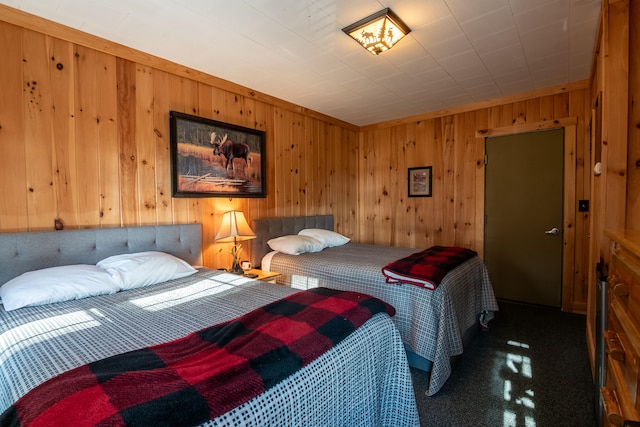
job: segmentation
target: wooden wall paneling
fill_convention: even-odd
[[[605,192],[606,196],[605,209],[605,221],[604,228],[617,230],[625,227],[626,215],[628,133],[629,63],[629,0],[608,0],[604,7],[608,9],[608,16],[604,31],[605,47],[604,85],[605,89],[603,101],[603,127],[602,131],[603,149],[603,175],[606,175]],[[604,242],[603,247],[608,247],[608,239],[602,236]]]
[[[488,121],[486,129],[491,129],[500,127],[504,126],[504,125],[501,119],[501,106],[493,106],[488,109]]]
[[[518,101],[513,103],[512,116],[512,120],[513,124],[518,124],[525,123],[530,120],[528,117],[527,102],[523,100],[524,101]]]
[[[372,141],[376,132],[374,131],[367,131],[360,134],[358,138],[358,144],[359,166],[360,171],[358,183],[359,191],[358,205],[361,206],[359,218],[360,218],[357,239],[361,242],[370,244],[373,240],[373,235],[372,231],[373,225],[373,202],[374,198],[371,193],[370,188],[372,186],[375,169],[374,153]]]
[[[525,122],[538,122],[542,120],[540,115],[541,111],[540,105],[541,101],[541,98],[535,98],[533,99],[525,100],[526,104],[526,113]]]
[[[628,156],[628,174],[626,212],[626,228],[640,230],[640,55],[636,54],[640,51],[640,29],[638,25],[631,25],[629,31],[630,52],[637,52],[630,56],[629,69],[629,96],[630,96]],[[640,22],[640,6],[637,1],[630,3],[630,22]]]
[[[349,202],[350,200],[350,205],[348,209],[351,230],[355,231],[360,218],[360,208],[358,203],[360,188],[358,184],[358,176],[360,168],[360,158],[357,146],[359,137],[359,133],[347,128],[341,128],[341,130],[349,135],[349,140],[348,144],[350,156],[349,166],[350,168],[350,188],[351,192]]]
[[[500,106],[499,111],[500,109],[500,120],[501,126],[506,126],[519,124],[521,123],[516,123],[516,117],[513,112],[514,105],[511,101],[511,103],[507,103]]]
[[[334,164],[333,160],[334,154],[330,156],[325,156],[323,160],[324,169],[322,172],[322,183],[324,190],[324,196],[322,202],[325,211],[322,213],[331,213],[333,206],[333,202],[334,198],[333,193],[334,189],[331,187]],[[330,124],[323,126],[323,131],[324,139],[323,137],[324,153],[334,153],[335,147],[333,143],[333,128]]]
[[[432,165],[432,197],[421,199],[421,204],[427,207],[425,214],[426,224],[426,228],[424,232],[424,246],[429,247],[434,245],[440,241],[440,231],[438,228],[441,223],[444,215],[442,211],[441,201],[443,196],[442,173],[443,169],[442,156],[443,137],[442,128],[442,118],[435,119],[426,121],[427,129],[425,133],[427,139],[423,142],[427,159],[426,166]]]
[[[157,70],[153,70],[153,134],[152,136],[155,148],[155,205],[157,224],[173,224],[173,218],[171,194],[172,190],[171,173],[170,146],[170,126],[169,113],[171,110],[171,101],[170,78],[167,72]]]
[[[184,104],[187,111],[191,111],[191,114],[199,116],[199,82],[195,80],[186,78],[182,78],[181,81],[182,92],[181,93]],[[187,208],[185,213],[186,215],[184,222],[193,223],[202,221],[202,209],[201,198],[185,198]]]
[[[118,135],[120,159],[120,182],[122,226],[139,225],[138,168],[136,138],[136,105],[135,101],[136,95],[136,63],[118,58],[116,62],[117,69],[118,107]]]
[[[332,125],[331,130],[333,142],[335,149],[332,156],[334,162],[333,173],[329,184],[334,190],[331,210],[337,212],[339,222],[341,229],[348,230],[351,216],[351,212],[355,206],[354,201],[357,197],[357,185],[353,179],[352,170],[358,170],[358,160],[357,156],[352,156],[352,142],[350,131],[340,127]]]
[[[413,165],[417,158],[418,154],[417,142],[418,134],[418,123],[414,122],[405,124],[405,131],[406,133],[403,148],[403,160],[398,166],[398,176],[399,182],[398,187],[398,191],[403,203],[398,212],[396,219],[399,223],[401,231],[398,236],[399,242],[398,246],[412,247],[416,247],[416,234],[420,228],[425,225],[420,223],[420,219],[416,209],[417,199],[408,197],[408,174],[407,169]],[[402,220],[406,217],[406,221]]]
[[[52,173],[54,178],[53,185],[55,204],[56,209],[54,216],[64,223],[78,225],[78,203],[79,193],[76,162],[84,160],[76,158],[76,150],[74,90],[75,89],[74,76],[75,63],[73,59],[73,46],[68,42],[48,37],[49,53],[48,69],[52,103],[52,127],[54,150],[54,161]]]
[[[373,191],[376,197],[375,206],[376,217],[375,226],[374,243],[379,244],[390,244],[391,240],[393,199],[398,195],[390,196],[392,175],[392,165],[397,164],[397,151],[394,143],[391,139],[391,129],[385,129],[380,131],[378,139],[375,145],[375,157],[377,161],[377,170],[375,175]]]
[[[203,265],[212,267],[221,266],[221,260],[216,259],[215,248],[213,242],[219,226],[217,221],[223,214],[216,214],[216,198],[201,198],[197,200],[200,204],[200,212],[190,217],[190,222],[197,222],[203,225],[202,238]],[[207,84],[197,83],[197,90],[198,92],[197,99],[198,104],[197,109],[199,117],[214,118],[213,107],[213,88]],[[210,147],[210,154],[213,159],[213,147]]]
[[[433,216],[433,197],[430,198],[410,198],[410,210],[406,214],[413,219],[415,227],[413,230],[412,243],[407,246],[416,247],[424,246],[430,233]],[[434,160],[432,153],[433,144],[434,120],[422,120],[415,123],[415,146],[413,150],[413,155],[407,163],[407,168],[431,165],[435,167]],[[432,191],[435,189],[432,179]]]
[[[554,115],[554,98],[552,95],[540,97],[540,111],[539,115],[540,121],[544,121],[553,120],[555,116]]]
[[[596,334],[596,313],[599,308],[596,304],[597,300],[596,289],[596,273],[595,269],[596,263],[600,261],[598,250],[599,241],[595,235],[601,221],[601,193],[599,176],[592,172],[590,180],[590,208],[588,262],[586,273],[588,289],[587,304],[587,312],[586,331],[587,345],[593,378],[595,378],[596,367],[595,362]],[[599,158],[599,154],[596,155],[596,150],[597,131],[599,124],[595,105],[591,105],[590,149],[594,158],[589,166],[592,171],[595,162],[595,158]]]
[[[25,144],[21,142],[25,133],[25,122],[24,118],[27,98],[31,96],[27,81],[23,80],[23,30],[16,26],[0,21],[0,50],[3,56],[0,62],[0,94],[0,157],[0,182],[4,183],[0,197],[0,232],[13,232],[26,230],[29,225],[27,201],[26,160]]]
[[[261,218],[270,216],[275,209],[275,199],[273,196],[274,188],[274,184],[273,180],[275,167],[274,163],[273,140],[273,108],[264,103],[256,101],[253,108],[254,114],[254,124],[255,128],[266,132],[265,138],[266,162],[266,172],[261,178],[266,184],[266,197],[253,200],[251,212],[251,218]]]
[[[54,180],[52,168],[54,163],[53,120],[53,104],[49,71],[50,53],[50,38],[31,31],[23,31],[23,82],[22,86],[24,91],[23,108],[25,119],[25,129],[24,136],[26,155],[26,173],[27,213],[29,220],[29,230],[41,230],[52,229],[57,209],[53,186]]]
[[[576,125],[564,127],[564,176],[563,237],[564,241],[562,275],[562,308],[566,311],[575,311],[577,305],[575,300],[576,292],[574,287],[575,283],[574,266],[575,268],[575,220],[577,204],[576,193]],[[584,298],[580,303],[580,310],[584,312],[586,308]]]
[[[590,148],[590,137],[588,123],[590,117],[589,96],[587,89],[570,93],[569,115],[578,117],[576,128],[576,166],[575,181],[576,203],[580,200],[590,200],[591,163]],[[586,313],[586,304],[588,297],[588,281],[587,272],[589,264],[589,234],[590,212],[580,212],[576,210],[575,217],[574,270],[573,274],[574,292],[573,301],[584,304],[582,311]]]
[[[314,188],[314,181],[316,177],[314,170],[317,166],[315,164],[317,158],[317,154],[315,132],[315,128],[314,123],[318,121],[307,116],[303,116],[302,137],[300,143],[302,148],[301,151],[302,156],[300,162],[301,190],[301,196],[304,200],[304,210],[305,214],[312,214],[319,211],[320,206],[316,204],[313,196]]]
[[[441,221],[438,225],[439,239],[442,245],[454,245],[455,239],[455,231],[453,225],[453,221],[456,217],[455,200],[456,176],[455,151],[457,143],[455,132],[457,121],[457,116],[446,116],[442,122],[442,161],[441,166],[442,194],[437,196],[441,204],[440,210],[442,214]]]
[[[385,202],[390,208],[389,220],[388,222],[391,234],[389,243],[393,246],[406,246],[406,240],[407,230],[415,227],[414,221],[406,213],[407,205],[409,201],[406,185],[407,177],[407,168],[403,167],[408,163],[406,153],[406,147],[408,143],[407,136],[407,124],[391,128],[391,142],[395,159],[391,159],[388,169],[390,174],[389,179],[389,186],[383,194],[387,201]]]
[[[447,226],[451,228],[451,245],[457,246],[462,244],[464,233],[464,205],[465,193],[464,189],[465,183],[469,178],[465,176],[466,150],[465,132],[466,118],[466,113],[455,114],[455,123],[453,127],[452,162],[452,193],[447,198],[447,205],[451,204],[453,217],[449,218],[450,224]]]
[[[473,190],[475,195],[475,223],[474,248],[482,258],[484,251],[485,201],[485,138],[474,135],[475,139],[475,157],[476,161],[474,173],[475,175],[475,189]],[[488,109],[476,110],[476,128],[481,129],[487,128],[488,124]]]
[[[325,148],[321,146],[323,128],[320,121],[306,119],[308,123],[304,126],[307,132],[306,138],[307,150],[307,157],[304,165],[307,175],[306,196],[313,212],[319,212],[323,207],[323,194],[324,190],[323,181],[324,168],[321,165],[324,159]]]
[[[117,84],[117,66],[115,57],[104,53],[96,52],[95,59],[97,63],[96,70],[96,121],[98,129],[99,186],[99,219],[97,224],[104,227],[113,227],[122,225],[120,190],[120,156],[118,136],[118,118],[117,107],[118,103]]]
[[[360,222],[358,229],[358,239],[364,243],[373,243],[374,214],[373,210],[375,197],[372,193],[371,190],[375,173],[375,156],[373,140],[377,131],[370,131],[359,134],[359,139],[360,177],[358,185],[360,189],[358,205],[362,207],[361,209]]]
[[[457,178],[457,190],[455,206],[458,216],[455,220],[454,229],[456,230],[455,245],[469,248],[476,249],[477,243],[475,240],[476,216],[476,199],[477,195],[474,191],[476,187],[476,165],[478,161],[476,150],[475,132],[476,126],[475,112],[466,112],[458,115],[462,117],[462,122],[458,127],[460,135],[459,143],[461,154],[461,168]]]
[[[78,194],[77,215],[77,226],[82,227],[91,227],[99,220],[100,202],[99,147],[97,101],[97,69],[96,51],[76,45],[75,49],[73,65],[75,77],[74,99],[75,109],[74,113],[75,121],[75,148],[77,160],[74,165],[75,179]]]
[[[338,204],[345,184],[339,177],[340,164],[338,159],[340,151],[340,141],[337,135],[337,129],[330,124],[327,129],[327,144],[328,148],[327,152],[332,154],[327,157],[327,169],[324,178],[327,187],[325,206],[325,213],[330,213],[334,214],[334,222],[338,224],[342,228],[342,217],[339,212],[339,208]]]
[[[433,128],[431,154],[433,161],[433,167],[432,198],[433,208],[431,211],[431,218],[429,218],[429,230],[433,244],[445,244],[442,235],[446,213],[445,214],[446,187],[445,182],[446,178],[447,166],[444,157],[446,136],[444,130],[444,123],[447,117],[438,118],[433,121]]]
[[[137,209],[139,213],[140,225],[150,225],[157,224],[156,193],[156,146],[155,141],[156,135],[154,131],[155,127],[153,111],[154,88],[153,69],[136,63],[135,82],[135,130],[136,152],[139,192]]]
[[[171,103],[170,109],[188,114],[197,115],[197,83],[189,79],[177,76],[173,74],[169,74],[169,87],[170,89],[169,96]],[[173,224],[186,223],[190,221],[189,213],[190,207],[190,198],[178,197],[172,197]]]
[[[285,162],[283,138],[285,137],[282,125],[284,118],[284,110],[276,107],[274,110],[273,130],[271,138],[267,137],[268,147],[268,160],[267,167],[270,179],[269,183],[272,190],[270,197],[270,214],[274,216],[284,216],[283,205],[281,201],[284,197],[285,187],[286,183],[285,178],[285,174],[287,166]]]
[[[304,215],[306,210],[306,205],[301,190],[304,186],[304,182],[302,166],[302,161],[304,154],[304,132],[302,125],[304,119],[302,115],[294,112],[291,116],[291,138],[289,142],[291,159],[290,187],[291,193],[291,211],[294,216],[300,215]]]
[[[277,198],[276,204],[278,207],[278,216],[293,216],[294,214],[292,206],[293,202],[292,194],[291,179],[292,171],[294,166],[291,161],[291,148],[293,113],[285,110],[281,110],[279,120],[276,121],[276,151],[279,156],[276,160],[277,168],[277,173],[275,186],[277,190],[276,194]]]
[[[569,93],[568,92],[557,94],[553,96],[554,100],[554,118],[558,118],[569,117]]]

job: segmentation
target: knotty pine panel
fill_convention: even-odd
[[[640,55],[636,54],[640,51],[640,29],[638,25],[630,25],[629,34],[630,52],[637,52],[630,56],[629,69],[629,86],[630,106],[629,113],[628,170],[628,174],[626,210],[626,228],[636,230],[640,229],[640,112]],[[630,15],[629,22],[640,22],[640,5],[636,2],[630,2]]]
[[[34,31],[1,21],[0,40],[3,50],[0,89],[6,95],[1,101],[0,169],[12,186],[0,196],[0,231],[49,230],[58,215],[68,228],[111,226],[147,223],[203,222],[204,226],[203,263],[213,267],[228,266],[227,246],[212,243],[223,211],[241,208],[249,219],[268,216],[334,213],[337,229],[357,241],[423,247],[435,244],[460,244],[482,251],[484,196],[484,142],[474,131],[577,116],[575,198],[588,198],[589,186],[582,182],[590,173],[586,121],[589,95],[587,89],[555,89],[553,94],[509,101],[456,112],[358,128],[253,91],[169,64],[159,59],[114,46],[110,55],[107,42],[92,50],[92,38],[78,36],[79,45]],[[168,113],[170,109],[267,131],[267,197],[263,199],[171,198]],[[407,167],[433,165],[433,198],[407,198]],[[588,215],[576,216],[574,249],[582,246],[589,220]],[[576,250],[575,283],[582,283],[581,253]],[[52,54],[66,62],[61,73],[50,58]],[[572,289],[574,304],[579,307],[582,289]],[[74,32],[65,29],[65,40],[74,40]]]
[[[77,211],[78,217],[77,222],[78,226],[92,226],[99,218],[100,206],[99,167],[98,146],[99,142],[97,120],[97,69],[98,63],[96,59],[97,51],[76,46],[74,53],[75,71],[77,75],[74,88],[75,96],[75,141],[70,138],[70,142],[75,142],[76,159],[75,166],[75,175],[83,178],[77,180],[78,186],[78,205],[85,208]],[[61,216],[66,218],[68,216],[63,214]]]
[[[2,95],[0,99],[0,180],[3,184],[0,194],[0,228],[5,231],[17,231],[27,229],[28,225],[26,183],[26,157],[25,144],[21,143],[25,137],[25,129],[23,109],[23,98],[29,93],[23,80],[22,43],[23,30],[19,27],[9,24],[0,25],[0,49],[2,56],[0,63],[0,91]]]
[[[135,51],[127,50],[123,57],[108,53],[108,41],[97,48],[67,41],[74,38],[75,31],[64,30],[65,40],[0,21],[0,44],[4,53],[0,69],[0,91],[4,94],[0,103],[0,169],[5,184],[0,199],[0,231],[50,230],[57,217],[69,228],[198,222],[203,222],[203,261],[214,268],[230,264],[227,246],[212,243],[223,213],[230,209],[242,209],[249,219],[268,216],[334,213],[338,227],[353,227],[357,222],[357,128],[273,98],[240,88],[214,78],[190,72],[200,79],[181,76],[179,67],[158,68],[153,64],[166,65],[164,61],[141,54],[137,63]],[[171,198],[169,110],[175,110],[266,131],[267,198]],[[90,42],[92,38],[78,37]]]
[[[26,162],[26,174],[17,185],[26,191],[28,223],[30,228],[51,228],[58,215],[57,206],[59,202],[55,199],[54,182],[54,141],[56,137],[53,122],[53,103],[50,76],[51,63],[50,58],[52,38],[32,31],[24,30],[22,42],[23,52],[23,113],[24,119],[23,138],[25,142]],[[12,165],[7,164],[3,166],[11,169]]]
[[[96,52],[95,60],[96,64],[96,113],[95,122],[97,126],[99,170],[98,174],[99,204],[98,222],[94,220],[86,224],[78,224],[78,226],[88,226],[114,227],[121,225],[121,204],[120,189],[118,127],[117,88],[116,57],[100,52]],[[81,204],[78,208],[81,212],[87,210]]]

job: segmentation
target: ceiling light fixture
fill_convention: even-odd
[[[372,54],[377,55],[388,50],[412,30],[392,11],[388,8],[384,9],[361,20],[342,29],[343,33],[344,32],[355,40]]]

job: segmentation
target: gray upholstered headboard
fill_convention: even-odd
[[[333,215],[317,215],[313,216],[275,217],[270,218],[256,219],[252,220],[252,226],[257,238],[250,241],[251,255],[251,262],[256,267],[260,266],[262,258],[271,250],[267,243],[269,239],[285,235],[297,234],[301,230],[307,228],[318,228],[334,230],[334,219]]]
[[[34,232],[0,233],[0,285],[13,278],[27,271],[61,265],[80,264],[94,264],[106,257],[117,254],[147,251],[160,251],[172,254],[194,265],[202,265],[202,224],[179,224],[175,225],[143,226],[133,227]]]

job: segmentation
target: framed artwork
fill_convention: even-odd
[[[408,197],[432,197],[432,166],[426,166],[424,167],[408,168]]]
[[[170,146],[172,185],[172,196],[177,197],[266,197],[266,177],[265,132],[212,120],[183,113],[170,111]]]

